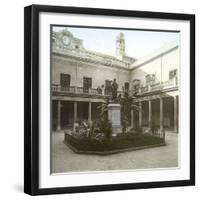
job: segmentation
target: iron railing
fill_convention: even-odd
[[[156,91],[160,91],[169,89],[173,88],[178,87],[178,82],[177,78],[173,78],[173,79],[163,82],[160,82],[153,84],[140,87],[139,87],[131,92],[134,94],[142,94]]]
[[[101,90],[93,88],[75,87],[77,86],[62,87],[61,85],[57,84],[52,84],[52,92],[64,93],[69,94],[69,93],[76,94],[81,94],[96,95],[105,96],[109,96],[112,95],[107,93],[105,94],[103,90]]]
[[[111,96],[112,94],[112,92],[105,89],[106,90],[95,88],[87,88],[74,86],[64,87],[58,84],[52,84],[52,91],[55,92],[65,93],[80,94],[96,95],[101,96]],[[160,91],[165,90],[176,87],[178,87],[178,82],[176,78],[170,80],[165,82],[161,82],[154,84],[141,87],[138,87],[138,88],[134,90],[126,91],[127,92],[132,96],[133,95],[138,94],[138,95],[156,91]],[[118,91],[118,95],[119,95],[123,96],[125,92],[123,91]]]

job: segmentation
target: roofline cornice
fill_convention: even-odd
[[[75,56],[76,55],[63,54],[56,52],[52,52],[54,55],[59,56],[65,58],[71,58],[75,59],[74,58],[80,61],[86,62],[94,64],[99,64],[109,67],[117,68],[122,70],[129,71],[131,70],[128,68],[122,67],[118,65],[111,63],[112,64],[104,62],[95,60],[93,59],[81,57]]]
[[[97,60],[90,58],[89,58],[82,56],[76,56],[76,55],[59,52],[52,51],[54,52],[51,52],[55,55],[65,58],[71,58],[76,59],[80,61],[86,62],[94,64],[100,64],[105,66],[110,67],[121,69],[126,71],[130,71],[130,72],[142,66],[143,65],[148,63],[152,61],[169,53],[173,51],[179,47],[178,43],[177,45],[160,53],[153,56],[148,59],[146,59],[142,62],[138,64],[137,63],[133,63],[132,65],[128,63],[123,63],[128,66],[127,68],[116,64],[113,62],[107,62],[106,58],[105,61]],[[136,61],[139,62],[140,62],[140,59]]]
[[[172,48],[158,54],[153,56],[150,58],[146,60],[145,60],[137,65],[137,62],[136,64],[132,64],[130,68],[131,71],[136,69],[142,66],[143,65],[148,63],[160,57],[162,57],[162,56],[167,54],[173,51],[179,47],[177,44],[176,46],[172,47]],[[140,61],[140,59],[137,60]]]

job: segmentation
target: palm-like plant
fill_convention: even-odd
[[[82,123],[86,136],[87,137],[91,139],[91,138],[95,136],[96,122],[94,121],[89,122],[83,121]]]
[[[102,103],[99,107],[98,105],[98,109],[100,114],[100,120],[98,120],[98,127],[100,131],[100,132],[104,133],[106,139],[109,140],[110,140],[112,133],[112,127],[111,123],[108,119],[108,101],[109,103],[108,99],[106,103]]]
[[[121,108],[121,115],[122,131],[124,134],[127,130],[128,125],[129,127],[130,111],[133,110],[138,111],[142,111],[140,107],[134,103],[132,95],[131,97],[128,92],[125,92],[124,95],[119,95],[117,99],[120,104]],[[108,108],[109,100],[105,101],[107,102],[101,104],[98,108],[100,115],[100,121],[104,123],[104,124],[108,123]],[[108,126],[109,128],[109,125]]]
[[[126,92],[125,92],[123,96],[118,96],[121,107],[121,114],[122,130],[124,134],[127,130],[127,128],[129,124],[130,114],[131,116],[130,111],[133,110],[141,111],[141,109],[138,105],[134,104],[133,99],[133,97],[128,94],[130,93]]]
[[[108,100],[104,103],[100,103],[102,104],[97,107],[97,108],[99,112],[100,117],[103,118],[108,119],[108,114],[107,116],[108,111],[108,107],[109,99],[106,99]]]

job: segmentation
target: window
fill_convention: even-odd
[[[69,89],[71,80],[71,76],[72,75],[68,74],[61,73],[60,76],[60,81],[61,89]]]
[[[146,75],[145,79],[146,77],[146,85],[147,85],[155,83],[156,79],[156,75],[154,74],[150,74]]]
[[[111,90],[112,86],[111,87],[112,81],[110,80],[105,80],[105,93],[106,95],[110,95],[111,94]]]
[[[136,85],[140,85],[140,80],[138,79],[134,79],[133,82],[134,87]]]
[[[92,88],[92,78],[88,77],[83,77],[83,91],[87,93],[89,92],[89,88]]]
[[[134,79],[133,82],[133,90],[136,91],[139,89],[140,85],[140,80],[138,79]]]
[[[170,71],[169,72],[169,80],[173,79],[173,78],[177,77],[177,69],[175,69]]]
[[[155,83],[156,77],[156,75],[154,74],[152,74],[151,81],[153,83]]]
[[[146,80],[146,83],[147,85],[150,84],[151,80],[151,75],[149,74],[145,76]]]
[[[125,91],[128,92],[129,90],[129,82],[125,82],[124,85]]]

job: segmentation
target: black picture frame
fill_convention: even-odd
[[[72,7],[37,5],[33,5],[25,7],[24,12],[24,192],[31,195],[39,195],[54,194],[67,193],[90,192],[133,189],[154,188],[195,185],[195,15],[189,14],[166,13],[156,12],[122,10],[100,9],[94,8]],[[183,20],[189,21],[190,25],[190,101],[190,166],[190,178],[187,180],[167,181],[157,182],[133,183],[129,183],[101,185],[70,187],[43,188],[39,188],[39,15],[41,12],[58,13],[88,14],[93,15],[116,16],[148,18],[158,19]]]

